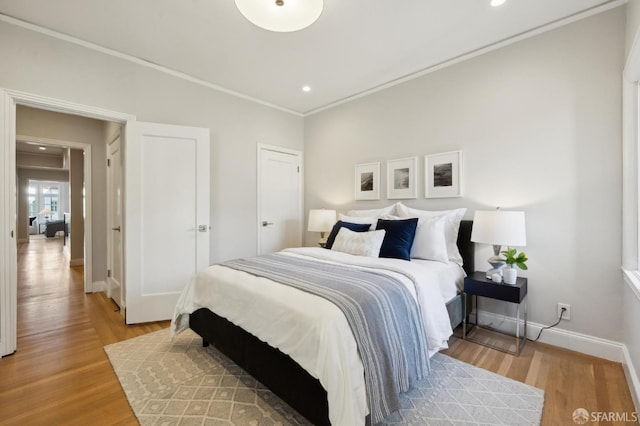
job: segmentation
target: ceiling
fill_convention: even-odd
[[[324,10],[317,22],[308,28],[294,33],[275,33],[258,28],[246,20],[238,11],[233,0],[32,0],[26,1],[0,0],[0,13],[180,72],[214,86],[296,113],[306,114],[411,75],[465,54],[586,11],[595,12],[623,4],[626,0],[509,0],[498,8],[491,7],[488,0],[325,0]],[[312,88],[307,94],[301,90],[306,84]]]
[[[16,141],[16,152],[44,155],[63,156],[64,152],[66,148],[58,146],[46,145],[39,143],[26,142],[20,141]],[[41,147],[47,148],[42,151]]]
[[[16,140],[16,168],[21,169],[49,170],[68,171],[68,163],[65,165],[64,154],[68,148],[60,146],[49,145],[23,140]],[[45,150],[40,149],[42,146]]]

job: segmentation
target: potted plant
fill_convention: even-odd
[[[500,253],[504,255],[504,261],[508,267],[503,270],[504,282],[507,284],[516,284],[517,272],[516,266],[523,270],[527,270],[528,268],[526,264],[528,260],[525,253],[523,252],[518,253],[515,248],[508,248],[507,250]]]

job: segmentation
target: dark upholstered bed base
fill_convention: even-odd
[[[236,325],[208,310],[203,308],[190,315],[190,328],[203,337],[203,344],[212,344],[260,382],[267,387],[315,425],[329,425],[327,393],[318,380],[314,378],[287,355],[265,343]],[[464,261],[464,268],[468,275],[474,271],[474,245],[470,240],[472,221],[462,221],[458,239],[458,246]],[[462,322],[462,297],[459,295],[447,303],[447,308],[453,329]]]
[[[329,425],[327,393],[318,380],[314,378],[296,362],[287,355],[265,343],[236,325],[204,308],[196,311],[190,317],[190,327],[203,338],[203,342],[212,344],[260,382],[267,387],[315,425]]]

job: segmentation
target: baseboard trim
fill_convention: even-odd
[[[84,266],[84,258],[77,258],[75,259],[70,259],[69,264],[71,267],[80,266]]]
[[[622,362],[625,375],[636,410],[637,412],[640,408],[640,381],[632,361],[626,345],[623,345],[622,349],[623,353],[624,361]]]
[[[104,292],[107,288],[107,283],[104,281],[97,281],[92,283],[92,292]]]
[[[539,342],[556,346],[620,363],[626,362],[624,353],[625,347],[622,343],[580,333],[557,328],[543,330]],[[502,315],[480,310],[481,325],[498,324],[498,326],[492,325],[496,329],[509,333],[514,333],[516,325],[516,319],[512,317],[505,317]],[[545,325],[529,322],[527,324],[527,338],[531,339],[535,339]],[[471,319],[475,322],[475,315],[471,314]]]

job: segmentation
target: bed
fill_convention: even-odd
[[[252,323],[236,317],[225,310],[226,306],[208,307],[201,299],[206,296],[192,294],[194,286],[190,285],[181,298],[172,326],[175,333],[188,326],[203,338],[203,345],[214,344],[218,349],[279,396],[302,415],[314,424],[323,425],[333,424],[354,424],[353,419],[361,419],[362,413],[369,413],[362,383],[346,376],[364,377],[362,366],[354,361],[352,350],[342,348],[343,343],[331,341],[324,344],[324,350],[320,350],[298,335],[285,336],[293,331],[288,329],[286,324],[291,324],[291,318],[285,315],[282,324],[273,324],[285,337],[277,336],[261,328],[261,322],[254,319]],[[454,291],[451,298],[439,299],[442,292],[426,299],[437,299],[444,308],[430,308],[431,311],[443,310],[450,331],[461,323],[463,314],[462,297]],[[461,221],[457,238],[457,245],[463,260],[463,268],[466,273],[474,272],[474,255],[473,244],[470,240],[472,221]],[[324,257],[323,249],[306,248],[286,252],[291,257],[313,257],[328,263],[336,261],[331,257]],[[310,361],[309,354],[304,351],[319,352],[313,355],[323,359],[325,364],[339,363],[343,369],[326,373],[327,368],[320,373],[312,368],[318,362],[316,358]],[[280,299],[279,289],[267,287],[261,297],[271,298],[276,310],[283,308],[277,304]],[[442,344],[429,341],[430,354],[442,348]],[[340,407],[340,416],[335,416],[337,401],[344,401],[344,407]],[[412,262],[413,273],[418,274],[421,267],[419,262]],[[450,332],[445,336],[436,330],[436,341],[449,338]],[[300,342],[297,346],[304,347],[310,345],[311,349],[292,348],[292,341]],[[328,382],[327,376],[335,376],[346,375],[339,380],[335,377]],[[234,299],[234,294],[224,294],[225,300]],[[330,417],[329,401],[332,401],[333,413]],[[305,306],[301,299],[293,305]],[[324,387],[332,389],[330,398]],[[323,386],[318,376],[322,378],[327,386]],[[302,324],[298,328],[314,327]],[[442,266],[443,273],[450,273]],[[442,315],[437,319],[442,323]],[[234,305],[230,302],[223,305]],[[367,267],[363,264],[357,267]],[[244,330],[251,330],[253,334]]]

